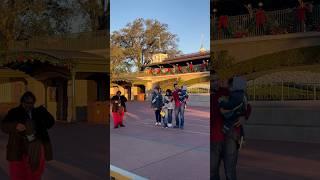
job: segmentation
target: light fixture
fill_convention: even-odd
[[[215,9],[214,7],[213,12],[216,13],[217,11],[216,7]]]
[[[262,1],[261,3],[260,1],[258,5],[260,6],[258,7],[260,7],[264,6],[263,5]]]

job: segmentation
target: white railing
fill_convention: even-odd
[[[219,17],[214,17],[213,24],[214,40],[229,39],[233,38],[250,37],[265,35],[284,34],[289,33],[293,33],[309,31],[320,31],[320,6],[315,6],[312,13],[310,15],[306,15],[307,19],[305,23],[299,22],[297,18],[296,8],[272,11],[266,11],[267,21],[264,27],[256,27],[256,17],[254,12],[252,17],[248,14],[228,17],[228,28],[224,30],[218,28],[219,21]]]
[[[190,88],[189,90],[188,88],[188,93],[191,94],[209,94],[210,93],[210,89],[208,88]]]
[[[281,100],[285,101],[292,100],[320,100],[320,84],[318,83],[302,83],[288,82],[260,83],[253,83],[255,82],[248,84],[247,95],[248,93],[249,100],[256,101],[277,101]]]

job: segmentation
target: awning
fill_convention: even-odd
[[[90,53],[77,51],[38,49],[28,49],[24,50],[14,51],[9,52],[7,59],[1,62],[1,65],[8,68],[22,71],[32,76],[40,72],[43,75],[50,73],[51,77],[55,72],[63,76],[69,76],[72,70],[77,73],[77,79],[85,79],[92,75],[98,76],[96,75],[101,74],[109,75],[109,62],[106,58]]]

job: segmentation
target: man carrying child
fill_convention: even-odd
[[[178,128],[183,129],[184,127],[184,113],[186,101],[188,97],[186,86],[181,89],[179,87],[177,83],[175,83],[174,86],[173,98],[175,102],[175,112],[176,126],[174,126],[174,128]]]
[[[225,81],[219,81],[217,75],[212,84],[213,88],[212,105],[213,109],[212,110],[213,115],[211,117],[211,157],[211,165],[210,180],[220,180],[219,172],[221,161],[225,162],[224,163],[225,175],[227,180],[237,180],[236,169],[240,141],[242,133],[240,119],[243,117],[248,118],[250,112],[250,108],[243,107],[246,106],[244,88],[245,90],[246,81],[239,77],[235,77],[229,80],[229,84]],[[245,112],[242,112],[242,107]]]

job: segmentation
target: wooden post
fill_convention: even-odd
[[[45,99],[44,97],[45,103],[45,107],[48,108],[48,92],[47,94],[48,86],[48,82],[46,81],[44,81],[44,90],[45,94],[44,92]]]
[[[257,100],[256,99],[256,89],[255,86],[256,88],[255,81],[255,80],[253,80],[253,101]]]
[[[76,71],[74,67],[71,70],[72,86],[72,107],[71,112],[72,110],[72,116],[71,121],[76,121],[76,108],[75,97],[76,93],[75,84]]]
[[[317,100],[316,93],[316,87],[314,83],[313,88],[314,94],[313,92],[314,96],[314,100]]]
[[[282,79],[281,86],[281,99],[283,102],[284,98],[284,84]]]

